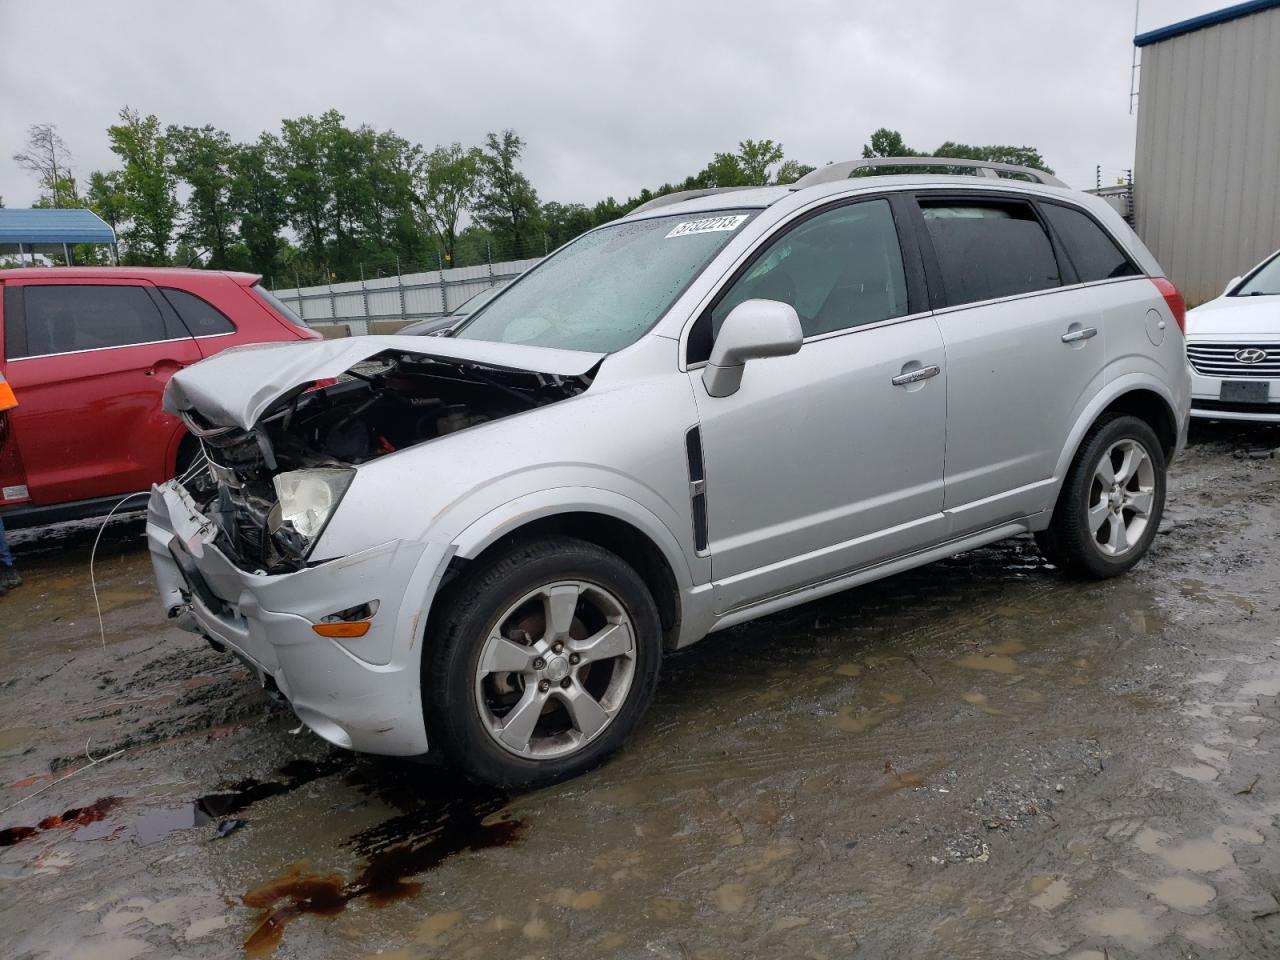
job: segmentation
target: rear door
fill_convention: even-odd
[[[16,440],[10,422],[11,411],[0,411],[0,509],[24,504],[29,502],[25,472]],[[16,288],[0,283],[0,375],[5,375],[7,370],[4,352],[3,333],[6,320],[5,297],[17,297]]]
[[[947,359],[947,429],[944,504],[951,536],[958,536],[1035,513],[1052,506],[1053,473],[1073,425],[1103,382],[1105,362],[1104,334],[1096,298],[1078,279],[1033,203],[1023,197],[973,193],[917,194],[921,233],[931,253],[925,256]]]
[[[58,504],[143,490],[167,477],[181,431],[181,422],[161,410],[162,390],[173,372],[201,358],[197,344],[169,311],[162,311],[157,292],[145,281],[77,280],[28,280],[12,282],[17,293],[7,294],[5,331],[6,375],[20,404],[8,418],[21,455],[31,500],[36,505]]]

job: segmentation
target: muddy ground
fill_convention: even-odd
[[[1280,446],[1280,430],[1202,427],[1173,473],[1168,511],[1151,556],[1129,576],[1105,583],[1064,582],[1026,539],[1015,540],[722,633],[666,662],[658,701],[639,734],[606,768],[560,787],[512,798],[472,789],[436,767],[352,756],[327,747],[253,685],[240,665],[167,625],[155,602],[139,521],[114,525],[100,547],[96,571],[106,633],[100,637],[87,570],[93,531],[74,527],[16,537],[26,586],[0,599],[0,950],[4,958],[327,957],[953,957],[1280,957],[1280,508],[1280,459],[1236,459],[1234,449]]]

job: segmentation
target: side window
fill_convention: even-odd
[[[1082,211],[1052,203],[1042,203],[1039,208],[1053,228],[1071,260],[1082,283],[1137,275],[1139,271],[1107,232]]]
[[[901,251],[889,201],[880,199],[839,206],[804,221],[772,242],[722,297],[712,310],[712,332],[717,334],[724,319],[735,306],[748,299],[771,299],[788,303],[796,309],[806,337],[841,330],[905,315],[907,311],[907,287]]]
[[[174,288],[161,287],[160,292],[174,309],[191,335],[197,337],[234,333],[236,328],[230,319],[206,301],[185,291]]]
[[[143,287],[119,285],[33,285],[23,288],[26,342],[21,356],[38,356],[162,341],[170,338],[161,314]]]
[[[1021,201],[959,200],[954,199],[934,200],[921,197],[919,203],[938,262],[948,305],[956,305],[1015,295],[1060,286],[1061,280],[1051,241],[1029,204]]]

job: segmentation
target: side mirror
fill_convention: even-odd
[[[1224,296],[1230,293],[1230,292],[1235,286],[1239,284],[1242,278],[1241,276],[1237,276],[1228,282],[1223,292]]]
[[[803,339],[803,333],[797,313],[791,305],[774,300],[750,299],[737,305],[725,319],[715,341],[709,361],[703,372],[703,380],[709,395],[715,397],[730,396],[740,388],[745,362],[750,359],[791,355],[799,352]]]

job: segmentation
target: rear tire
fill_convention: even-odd
[[[657,608],[642,578],[615,554],[587,541],[561,537],[520,542],[466,575],[449,589],[424,657],[424,706],[429,736],[442,747],[450,762],[472,779],[505,789],[525,789],[549,785],[582,774],[603,762],[632,733],[651,702],[659,674],[663,638]]]
[[[1087,434],[1065,478],[1049,529],[1036,534],[1036,542],[1047,560],[1064,571],[1098,580],[1127,572],[1143,558],[1156,534],[1163,511],[1167,480],[1167,468],[1163,450],[1151,426],[1136,417],[1118,414],[1101,419]]]

